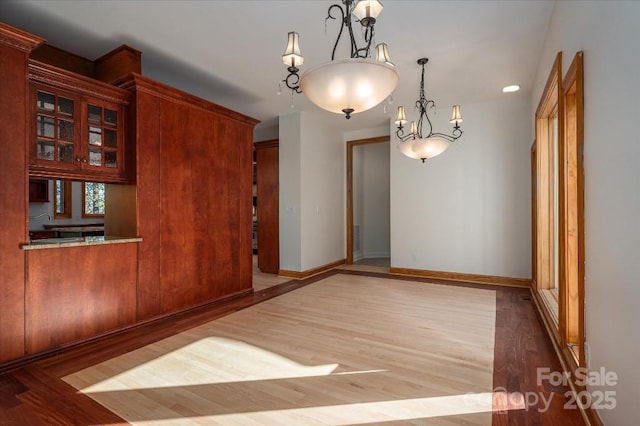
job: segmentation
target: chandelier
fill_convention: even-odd
[[[390,60],[387,44],[381,43],[375,46],[375,59],[371,59],[371,47],[376,19],[383,7],[379,0],[342,0],[344,7],[336,3],[329,7],[325,20],[341,18],[341,26],[331,56],[331,61],[316,66],[306,71],[300,76],[298,67],[303,64],[304,58],[300,51],[298,32],[289,32],[287,46],[282,59],[289,73],[283,81],[293,93],[302,93],[314,104],[328,111],[336,113],[344,113],[347,120],[352,114],[362,112],[374,107],[389,97],[398,84],[399,76],[394,64]],[[350,58],[336,60],[335,55],[338,44],[345,29],[350,39]],[[352,19],[360,23],[364,33],[364,47],[359,47],[355,39]]]
[[[435,101],[425,98],[424,85],[425,65],[429,60],[426,58],[421,58],[417,62],[422,68],[422,74],[419,97],[415,105],[419,112],[419,117],[418,122],[412,121],[410,127],[409,133],[405,135],[404,130],[404,126],[407,122],[403,105],[398,107],[395,123],[397,127],[396,136],[401,142],[398,145],[398,149],[405,155],[410,158],[419,159],[424,163],[426,159],[432,158],[444,152],[449,146],[453,142],[460,138],[463,132],[459,125],[463,120],[461,114],[459,105],[452,106],[452,114],[449,122],[454,125],[453,130],[451,135],[440,133],[434,133],[432,125],[427,112],[427,108],[435,108]],[[422,130],[425,119],[428,126],[428,132]]]

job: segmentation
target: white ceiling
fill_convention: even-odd
[[[277,125],[277,116],[291,111],[291,94],[286,89],[278,96],[278,82],[286,76],[286,69],[281,60],[288,31],[298,31],[305,61],[302,70],[329,59],[339,28],[337,20],[327,22],[325,35],[325,17],[332,0],[294,1],[239,0],[233,1],[66,0],[1,0],[0,5],[0,20],[44,37],[50,44],[93,60],[123,43],[143,51],[143,74],[258,119],[266,126]],[[415,1],[383,0],[384,9],[377,20],[375,42],[386,42],[400,74],[400,83],[393,95],[396,104],[412,105],[418,97],[420,68],[415,61],[422,56],[430,58],[426,74],[426,93],[446,114],[452,103],[466,104],[503,96],[501,87],[511,84],[520,84],[524,93],[530,91],[554,3],[550,1],[452,1]],[[326,111],[328,122],[345,130],[353,130],[384,125],[395,108],[385,114],[381,106],[347,119]],[[294,110],[320,110],[300,95],[293,97]],[[355,36],[360,40],[359,28]]]

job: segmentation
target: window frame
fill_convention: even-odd
[[[66,219],[72,217],[72,181],[65,179],[54,179],[54,183],[53,187],[54,193],[54,206],[53,211],[54,215],[54,219]],[[59,214],[58,211],[57,182],[61,182],[62,186],[63,211]]]

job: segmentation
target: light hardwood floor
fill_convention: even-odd
[[[489,425],[492,420],[492,401],[467,395],[490,395],[493,387],[494,346],[496,295],[494,290],[436,285],[368,276],[337,274],[296,290],[66,376],[64,380],[133,424],[262,424],[297,425],[393,422],[424,424]]]
[[[281,277],[275,274],[264,273],[259,270],[257,263],[257,256],[253,254],[253,285],[254,291],[260,291],[276,285],[284,283],[291,280],[291,278],[285,277]]]

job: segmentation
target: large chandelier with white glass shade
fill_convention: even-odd
[[[320,64],[306,71],[300,77],[299,68],[304,62],[299,43],[299,33],[289,31],[287,46],[282,59],[289,73],[283,81],[293,93],[302,93],[317,106],[331,112],[342,114],[348,119],[354,114],[371,109],[389,97],[398,84],[399,76],[395,66],[390,59],[387,45],[383,43],[377,44],[372,52],[371,48],[376,20],[383,7],[379,0],[342,0],[343,5],[334,4],[329,7],[325,20],[341,18],[341,26],[331,56],[331,61]],[[345,29],[350,39],[350,58],[335,59],[336,49]],[[361,25],[363,32],[364,44],[361,48],[355,40],[352,20]]]

